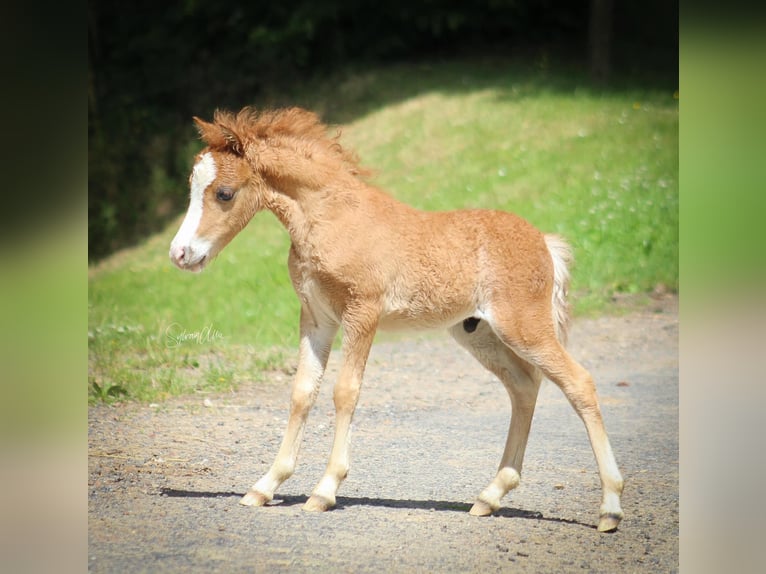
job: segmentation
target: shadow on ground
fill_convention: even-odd
[[[338,496],[334,512],[357,506],[418,510],[426,510],[466,513],[471,509],[472,504],[468,503],[451,501],[398,499],[362,497],[348,497]],[[499,517],[508,518],[517,518],[576,525],[595,530],[595,525],[586,524],[576,520],[554,517],[547,517],[539,512],[510,508],[501,508],[492,515]],[[230,491],[204,491],[182,490],[170,488],[162,488],[159,492],[160,496],[175,498],[241,498],[245,493]],[[303,495],[298,496],[286,495],[273,500],[268,506],[283,506],[288,507],[302,505],[306,502],[308,497]]]

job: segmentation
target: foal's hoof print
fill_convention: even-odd
[[[267,496],[259,492],[252,490],[250,490],[240,499],[239,504],[246,506],[258,507],[266,505],[271,500]]]

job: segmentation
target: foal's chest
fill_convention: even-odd
[[[340,323],[342,308],[339,298],[340,294],[326,280],[322,280],[321,274],[311,262],[301,258],[293,251],[291,251],[289,261],[289,270],[294,289],[303,306],[311,315],[315,323],[324,322]]]

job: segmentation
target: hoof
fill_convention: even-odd
[[[469,512],[470,515],[479,516],[487,516],[493,513],[496,509],[491,506],[485,502],[481,500],[477,500],[472,507]]]
[[[259,507],[264,505],[271,501],[271,497],[269,497],[259,492],[254,490],[250,490],[241,498],[239,502],[241,505],[248,506]]]
[[[613,532],[617,530],[619,524],[623,517],[622,514],[608,513],[601,516],[599,522],[598,527],[598,531],[603,532]]]
[[[304,511],[311,512],[324,512],[332,508],[336,503],[318,495],[312,495],[306,502],[303,507],[302,507]]]

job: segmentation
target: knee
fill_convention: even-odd
[[[337,412],[349,412],[353,411],[358,400],[359,392],[359,385],[345,385],[343,386],[337,385],[334,390],[333,397],[335,407]]]
[[[309,411],[314,404],[318,389],[316,387],[298,384],[293,389],[291,400],[291,410],[295,413],[305,413]]]

